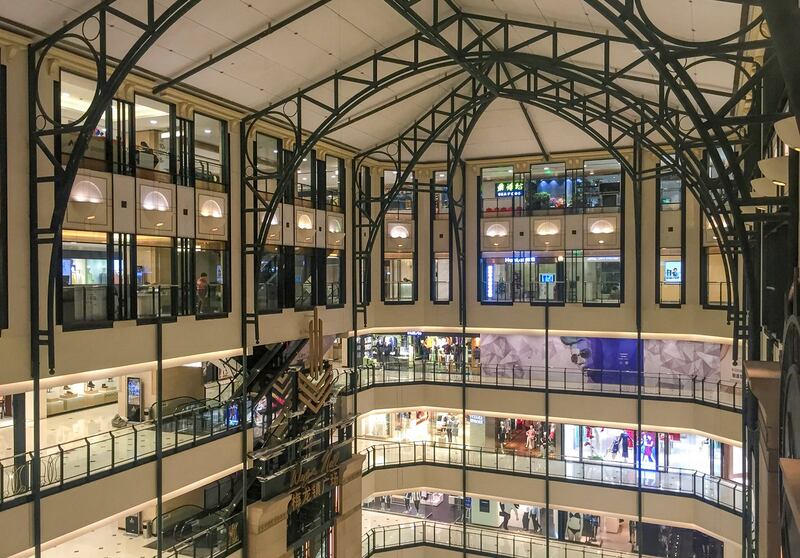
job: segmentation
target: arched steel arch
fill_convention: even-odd
[[[38,558],[41,554],[41,483],[40,404],[41,348],[47,348],[49,374],[55,374],[56,363],[54,341],[55,282],[59,272],[58,246],[72,186],[93,132],[117,91],[133,68],[163,34],[201,0],[172,0],[157,17],[154,0],[148,0],[145,18],[115,6],[117,0],[104,0],[80,15],[49,36],[31,45],[28,52],[29,148],[29,235],[31,376],[33,381],[33,447],[29,479],[33,501],[32,525],[34,554]],[[52,49],[77,47],[86,50],[95,66],[97,86],[89,107],[82,117],[71,123],[61,123],[48,108],[51,102],[42,98],[43,93],[52,95],[52,88],[43,88],[40,80],[49,71],[48,56]],[[123,57],[112,65],[107,52],[107,36],[115,18],[123,20],[141,32]],[[60,160],[56,148],[64,134],[78,134],[66,164]],[[45,304],[41,305],[40,263],[47,265]],[[157,466],[160,472],[162,453],[159,422],[156,446]],[[54,204],[47,215],[40,215],[40,199]],[[162,496],[160,488],[156,502],[160,513]],[[160,485],[161,476],[159,471],[156,482]]]

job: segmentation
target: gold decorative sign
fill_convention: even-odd
[[[339,467],[339,452],[333,449],[325,453],[316,467],[306,469],[300,463],[292,470],[290,480],[290,500],[288,506],[290,511],[299,509],[300,507],[322,495],[326,487],[337,486],[341,484],[341,473]]]
[[[334,379],[332,368],[325,369],[323,365],[323,353],[324,349],[322,320],[318,318],[318,311],[315,307],[313,317],[309,324],[309,343],[308,372],[298,373],[299,401],[314,413],[318,413],[328,400],[332,391]]]

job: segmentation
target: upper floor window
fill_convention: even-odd
[[[227,311],[227,294],[225,290],[227,271],[227,243],[220,241],[196,240],[194,255],[195,256],[194,269],[197,278],[195,298],[196,302],[196,312],[198,316],[222,314]]]
[[[109,272],[111,255],[108,240],[108,233],[101,232],[69,231],[65,230],[62,234],[61,255],[61,287],[60,291],[61,303],[61,323],[67,328],[85,327],[110,322],[111,318],[111,290]]]
[[[227,158],[227,127],[225,122],[196,112],[194,118],[194,173],[195,185],[203,188],[222,191],[226,189],[228,182],[228,175],[226,166]]]
[[[80,125],[85,114],[89,108],[95,95],[96,84],[95,80],[71,73],[62,70],[59,84],[60,96],[59,100],[60,122],[65,125],[76,123]],[[104,112],[94,130],[81,160],[81,167],[102,171],[107,171],[107,147],[106,140],[108,133],[107,113]],[[79,134],[75,131],[62,134],[60,138],[60,149],[63,162],[65,162],[71,154]]]
[[[701,248],[701,268],[702,272],[701,291],[701,301],[704,306],[722,308],[726,308],[730,305],[728,289],[728,282],[723,255],[718,247],[711,246]]]
[[[344,255],[343,251],[337,250],[328,250],[326,256],[326,266],[325,270],[326,286],[326,305],[330,307],[336,307],[344,304],[344,276],[345,272],[344,265]]]
[[[345,198],[343,185],[344,171],[344,162],[341,158],[330,156],[326,156],[325,161],[325,205],[328,210],[344,212],[344,208]]]
[[[262,191],[270,193],[274,193],[277,188],[277,181],[276,177],[279,167],[282,154],[282,148],[280,140],[257,131],[253,149],[252,159],[256,167],[257,174],[270,176],[267,178],[262,178],[258,180],[258,188]]]
[[[165,237],[138,235],[136,239],[136,265],[137,319],[147,319],[174,316],[176,312],[178,293],[178,286],[176,282],[176,257],[175,242],[173,238]]]
[[[569,205],[572,197],[572,181],[568,183],[565,163],[545,163],[530,166],[530,181],[526,190],[526,204],[528,210],[539,210],[555,208],[564,208]]]
[[[587,211],[617,211],[622,202],[622,174],[620,164],[614,159],[606,159],[604,160],[592,160],[584,162],[583,199],[583,205]]]
[[[682,181],[678,175],[671,173],[659,174],[659,188],[658,197],[659,209],[662,211],[675,211],[680,210],[682,206],[683,194]]]
[[[174,123],[174,108],[169,104],[146,97],[137,94],[134,107],[135,121],[135,142],[137,177],[162,182],[172,182],[173,165],[172,161],[176,143],[173,131]]]
[[[434,186],[432,203],[434,218],[447,218],[449,214],[449,196],[447,190],[448,183],[446,171],[436,171],[433,173],[434,179]]]
[[[480,190],[481,212],[484,217],[511,216],[520,211],[524,204],[524,182],[515,179],[513,166],[505,166],[486,168],[481,169],[481,186]]]
[[[313,156],[309,153],[301,162],[296,174],[294,201],[296,205],[308,207],[314,207],[314,192],[315,180],[313,174],[314,165],[312,165]]]
[[[388,208],[388,212],[398,215],[407,214],[412,214],[415,208],[414,174],[412,171],[407,178],[405,183],[401,185],[395,196],[390,203]],[[398,175],[397,171],[391,170],[385,170],[383,174],[384,190],[384,195],[388,194],[395,185],[398,179]]]

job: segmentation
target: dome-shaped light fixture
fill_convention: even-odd
[[[784,186],[788,183],[789,160],[788,156],[780,156],[782,157],[769,158],[760,160],[758,165],[763,175],[772,181],[775,185]]]
[[[208,199],[202,205],[200,211],[200,216],[205,217],[222,218],[224,214],[220,205],[216,200]]]
[[[142,204],[143,209],[151,211],[166,211],[170,210],[168,198],[160,191],[151,191],[144,196]]]
[[[328,232],[333,233],[342,233],[342,223],[340,219],[330,219],[328,223]]]
[[[555,222],[551,221],[545,221],[536,226],[536,234],[539,236],[551,236],[556,235],[560,232],[559,227]]]
[[[508,230],[506,226],[498,223],[496,223],[489,226],[486,230],[486,236],[491,238],[508,236]]]
[[[613,224],[609,221],[604,219],[600,219],[592,223],[590,227],[590,232],[593,234],[609,234],[614,232],[615,228]]]
[[[298,217],[297,224],[297,228],[303,230],[310,230],[314,227],[310,217],[306,214],[302,214]]]
[[[72,187],[70,197],[70,201],[82,203],[100,204],[103,200],[103,195],[99,188],[95,183],[88,180],[81,180]]]
[[[410,234],[408,228],[402,225],[393,225],[390,229],[389,234],[390,238],[395,239],[405,239],[409,238]]]
[[[775,131],[779,137],[785,144],[794,149],[800,151],[800,129],[798,126],[798,119],[793,115],[775,122],[774,127]]]

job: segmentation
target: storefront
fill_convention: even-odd
[[[76,383],[47,389],[46,396],[46,416],[50,417],[70,412],[114,403],[118,402],[118,390],[116,377],[100,380],[95,380],[84,383]]]
[[[363,416],[359,421],[359,434],[362,438],[405,442],[460,443],[465,433],[469,439],[470,422],[465,425],[461,414],[434,410],[418,410],[414,411],[401,411],[385,413],[371,413]]]
[[[433,365],[444,367],[461,363],[461,336],[430,335],[417,331],[411,331],[406,333],[374,335],[365,335],[360,338],[359,350],[361,354],[360,361],[365,365],[396,367],[407,367],[411,369],[428,370],[433,371]],[[477,367],[479,360],[480,340],[479,336],[468,336],[466,340],[466,362],[468,367]]]

